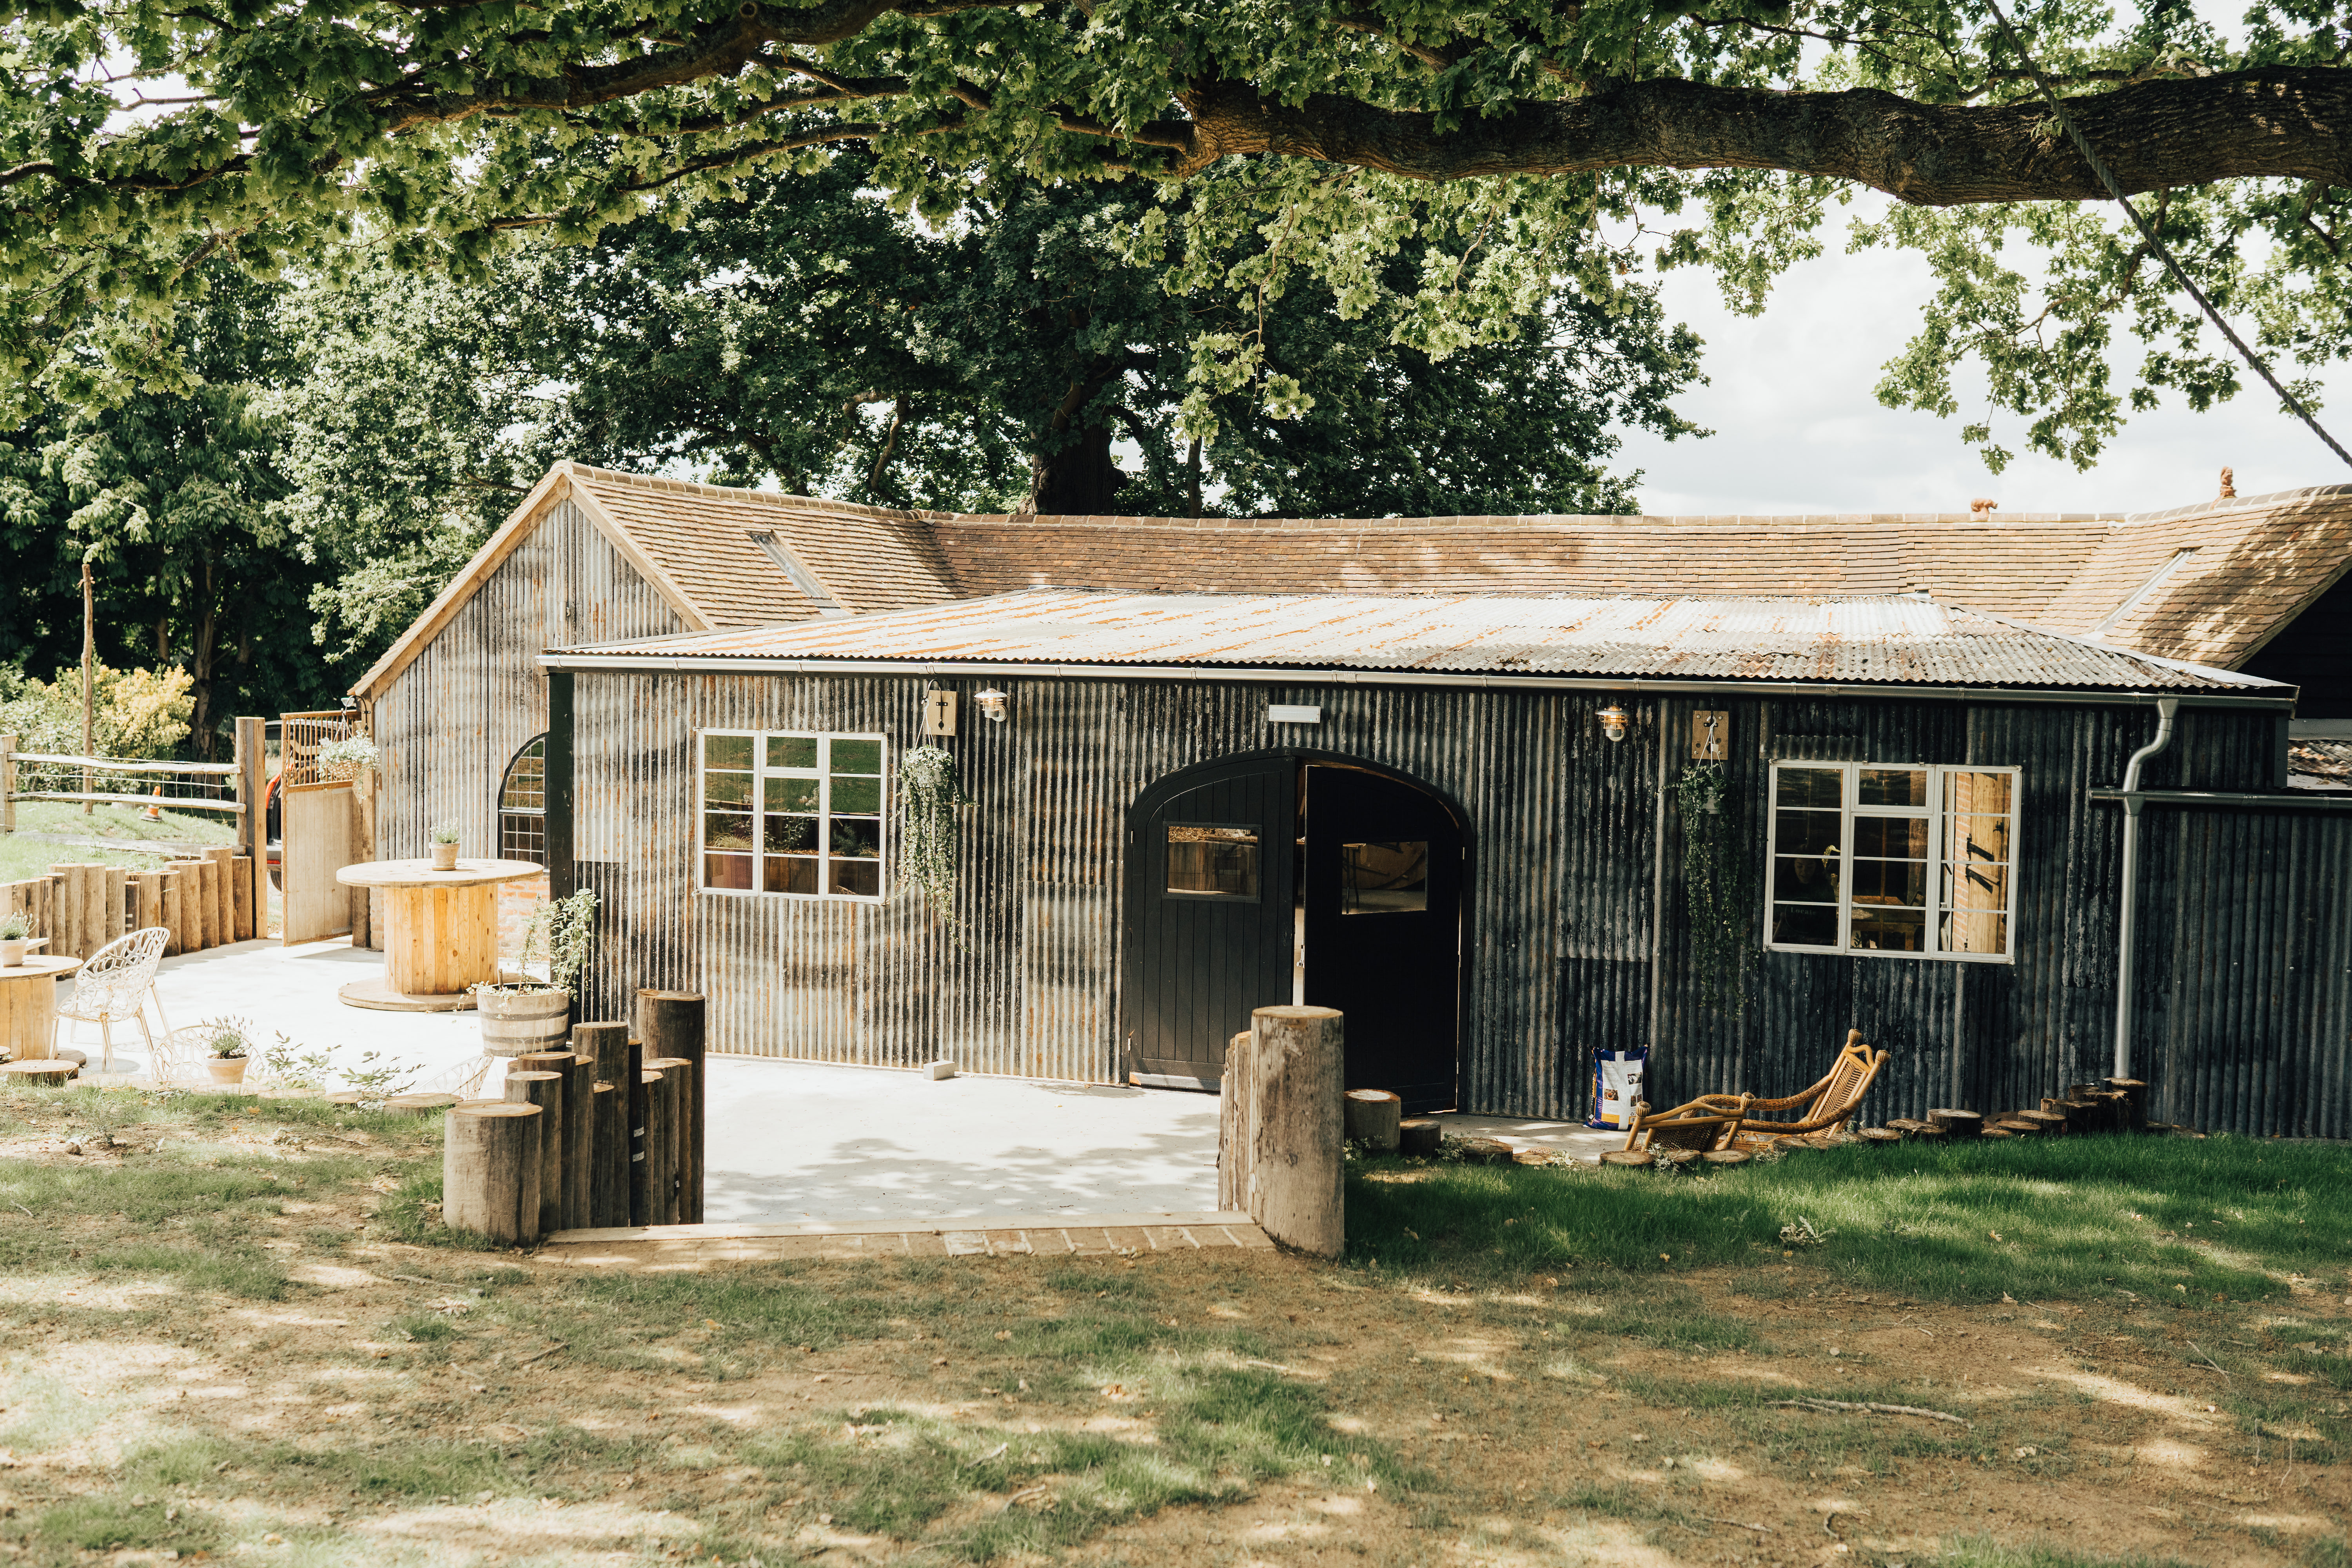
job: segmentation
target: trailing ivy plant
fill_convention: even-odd
[[[1737,816],[1728,801],[1728,773],[1720,762],[1690,763],[1674,786],[1684,828],[1684,885],[1689,932],[1689,950],[1701,1001],[1710,1006],[1737,1014],[1744,1005],[1745,983],[1756,962],[1755,945],[1749,939],[1748,921],[1753,904],[1746,850]]]
[[[952,754],[940,746],[924,746],[907,751],[898,763],[899,803],[903,816],[898,860],[899,875],[921,891],[936,916],[952,914],[957,879],[959,836],[957,808],[972,801],[961,789]]]

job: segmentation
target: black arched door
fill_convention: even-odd
[[[1401,1095],[1407,1113],[1450,1108],[1456,1103],[1456,1045],[1459,1011],[1460,916],[1464,846],[1460,831],[1444,803],[1412,784],[1367,770],[1315,762],[1305,767],[1304,1001],[1338,1009],[1347,1016],[1347,1088],[1385,1089]]]
[[[1465,837],[1450,807],[1423,788],[1372,769],[1285,752],[1234,759],[1174,774],[1146,790],[1130,815],[1128,955],[1122,1001],[1129,1072],[1144,1085],[1214,1089],[1227,1044],[1256,1007],[1301,1000],[1348,1014],[1348,1087],[1391,1089],[1412,1113],[1455,1105]]]

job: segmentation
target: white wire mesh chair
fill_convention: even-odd
[[[170,1032],[154,981],[170,931],[159,927],[132,931],[102,946],[74,976],[74,990],[55,1010],[58,1019],[98,1024],[102,1036],[100,1073],[111,1073],[111,1024],[120,1021],[135,1021],[152,1053],[155,1036],[147,1024],[144,1008],[152,998],[159,1023]]]

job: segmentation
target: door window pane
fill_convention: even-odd
[[[1224,898],[1254,901],[1259,897],[1259,840],[1256,827],[1173,824],[1167,826],[1166,893],[1175,896]]]
[[[1345,914],[1424,911],[1428,909],[1428,844],[1424,841],[1382,841],[1341,845],[1341,912]]]

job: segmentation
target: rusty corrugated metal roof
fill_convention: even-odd
[[[1385,670],[1490,675],[1607,676],[2053,688],[2260,689],[2274,683],[2119,650],[1916,595],[1783,598],[1144,595],[1045,589],[845,619],[697,634],[572,650],[605,658],[928,662]]]

